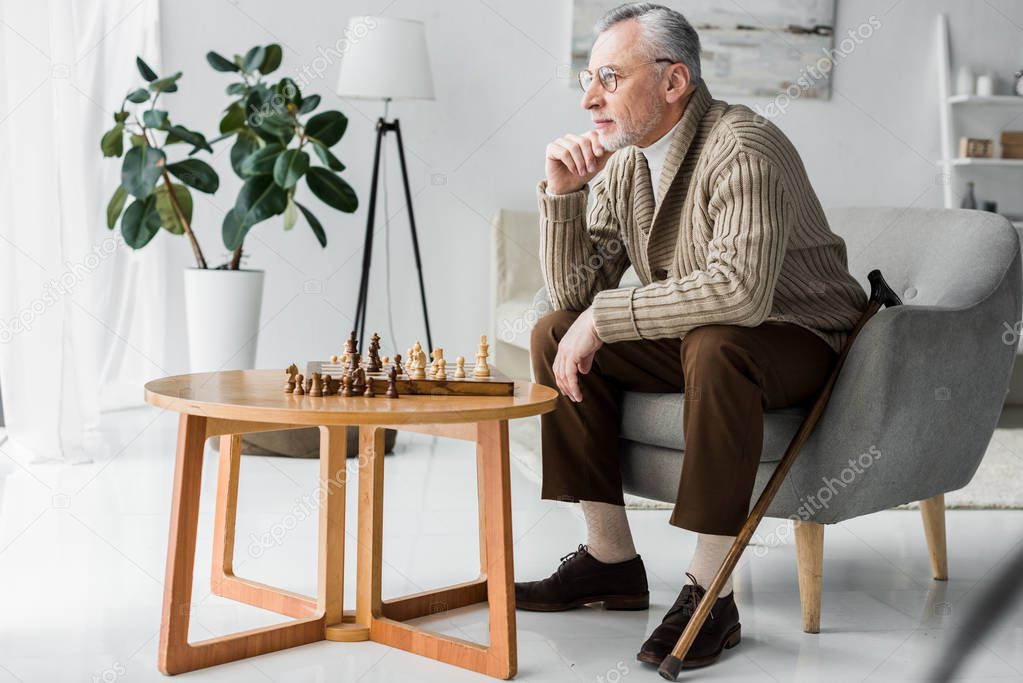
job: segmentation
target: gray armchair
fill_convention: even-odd
[[[979,466],[1000,415],[1017,350],[1023,288],[1019,237],[1010,222],[1000,215],[976,211],[911,208],[841,208],[827,211],[832,229],[846,240],[850,270],[868,293],[867,273],[877,267],[905,305],[880,310],[863,328],[850,351],[827,408],[769,509],[768,516],[794,519],[804,632],[819,632],[824,525],[919,500],[935,579],[947,579],[943,493],[966,486]],[[627,393],[624,399],[622,473],[627,493],[673,503],[685,452],[682,428],[683,394]],[[753,500],[759,495],[813,401],[804,405],[766,412],[762,457]]]

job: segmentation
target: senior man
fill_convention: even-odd
[[[763,410],[798,404],[818,394],[867,300],[865,293],[848,271],[845,242],[831,231],[797,151],[781,130],[746,107],[713,99],[701,77],[699,35],[680,13],[652,3],[635,3],[614,8],[598,22],[588,68],[580,73],[583,106],[590,114],[595,130],[560,137],[546,148],[546,178],[538,186],[543,274],[554,310],[539,320],[531,337],[531,357],[536,381],[561,390],[557,410],[542,417],[543,499],[581,502],[588,538],[546,579],[515,584],[518,608],[554,612],[599,602],[607,609],[647,609],[649,596],[644,566],[634,546],[624,507],[619,460],[619,416],[623,391],[684,392],[684,463],[670,524],[697,532],[697,546],[678,598],[640,649],[638,660],[657,665],[670,652],[746,519],[762,448]],[[740,640],[739,618],[729,579],[684,662],[685,667],[707,666]],[[637,288],[617,286],[631,264],[643,284]]]

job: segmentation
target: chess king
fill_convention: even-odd
[[[612,9],[598,22],[587,68],[580,73],[581,105],[590,115],[594,129],[560,137],[546,146],[546,178],[538,184],[542,271],[553,308],[531,331],[531,361],[537,382],[560,389],[557,409],[542,416],[543,499],[580,502],[587,529],[586,543],[567,555],[552,576],[514,586],[519,609],[556,612],[598,602],[608,609],[648,609],[648,584],[643,562],[636,550],[625,513],[619,461],[619,422],[623,390],[684,393],[684,462],[670,524],[698,534],[692,562],[675,573],[682,585],[677,599],[639,649],[638,660],[657,665],[669,653],[746,519],[762,447],[763,412],[816,397],[866,303],[866,294],[848,271],[845,242],[831,231],[797,150],[777,126],[747,108],[713,98],[701,76],[699,35],[681,13],[650,3],[634,3]],[[707,666],[740,640],[739,616],[729,579],[682,666]],[[628,266],[634,266],[641,286],[618,286]]]

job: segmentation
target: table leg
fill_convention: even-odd
[[[259,628],[193,643],[188,642],[195,550],[199,510],[203,453],[206,435],[206,417],[181,414],[180,419],[174,478],[163,607],[158,656],[158,667],[163,673],[174,674],[206,667],[321,640],[324,636],[324,614],[282,624]],[[328,496],[326,508],[344,503],[342,496]],[[321,559],[320,574],[328,563]],[[336,511],[330,510],[328,516],[336,515]]]
[[[213,543],[213,559],[211,567],[211,593],[295,618],[311,617],[317,613],[317,603],[315,598],[288,591],[237,576],[233,566],[242,434],[227,434],[220,437],[218,480]]]
[[[360,436],[359,551],[356,621],[370,626],[370,637],[374,641],[492,676],[505,679],[513,677],[517,670],[514,600],[508,429],[507,420],[478,423],[476,430],[481,536],[481,561],[486,572],[473,581],[385,601],[379,596],[382,547],[383,475],[383,431],[375,427],[362,427]],[[458,638],[432,633],[402,621],[480,602],[488,600],[490,616],[490,645],[486,646]]]

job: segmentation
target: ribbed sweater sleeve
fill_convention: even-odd
[[[774,163],[758,154],[740,149],[726,159],[717,178],[708,207],[708,217],[713,226],[713,235],[707,247],[705,267],[692,271],[680,278],[670,278],[640,287],[609,289],[596,294],[592,304],[597,335],[606,343],[629,340],[677,337],[696,327],[710,324],[759,325],[771,311],[775,286],[783,264],[792,221],[791,203],[785,191],[782,172]]]
[[[589,185],[577,191],[562,195],[549,195],[546,191],[546,180],[539,181],[537,195],[540,217],[540,254],[542,274],[553,306],[556,310],[582,311],[590,305],[596,293],[618,285],[629,264],[625,248],[620,236],[618,223],[611,212],[606,189],[606,175],[600,174],[593,182],[593,204],[587,213]]]

